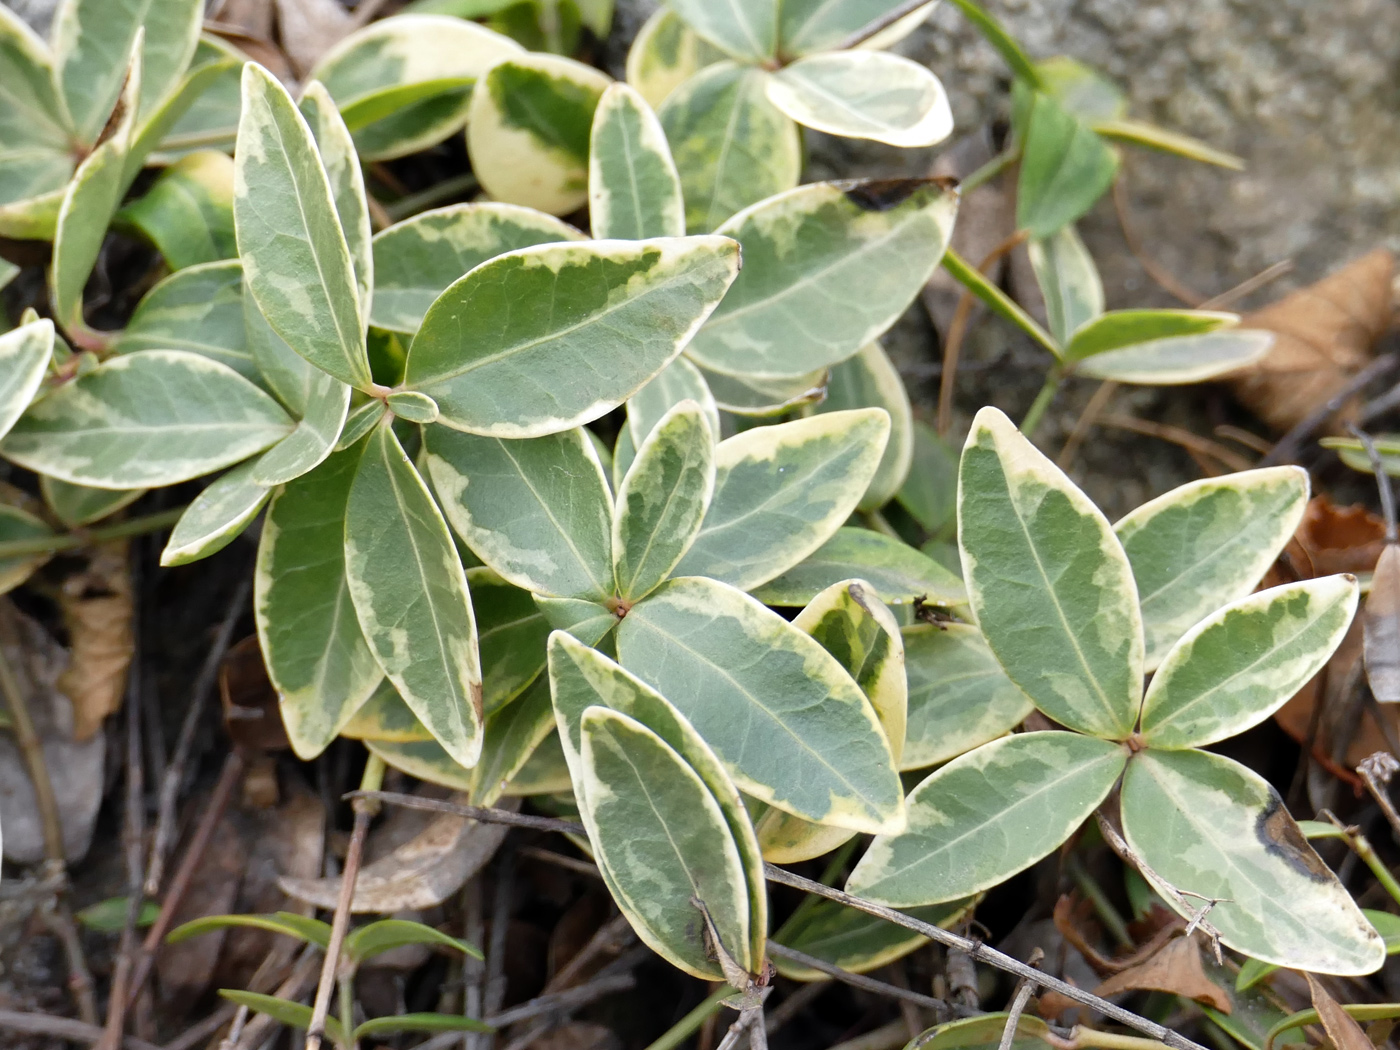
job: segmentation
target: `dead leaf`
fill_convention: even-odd
[[[1400,546],[1392,544],[1386,546],[1376,563],[1371,588],[1363,612],[1364,663],[1370,687],[1377,701],[1389,704],[1400,703]]]
[[[622,1042],[610,1029],[598,1024],[587,1022],[571,1022],[542,1035],[529,1043],[521,1050],[621,1050]]]
[[[393,852],[365,866],[358,876],[351,911],[357,913],[390,913],[436,906],[460,889],[463,884],[492,858],[509,828],[501,824],[482,824],[446,813],[434,819],[424,831]],[[290,896],[322,908],[334,909],[339,898],[340,878],[281,878],[277,884]],[[518,798],[506,798],[497,807],[513,811],[521,805]],[[465,796],[453,796],[455,800],[465,802]]]
[[[127,541],[122,540],[93,547],[86,569],[65,579],[59,591],[59,603],[69,635],[70,663],[57,684],[73,703],[74,737],[80,741],[91,738],[101,727],[106,717],[121,708],[129,664],[133,653],[133,601]]]
[[[277,0],[277,13],[281,46],[298,76],[304,76],[328,49],[349,33],[354,25],[353,15],[337,0]]]
[[[235,911],[240,887],[248,859],[246,848],[235,819],[225,815],[218,826],[196,868],[193,880],[175,915],[173,926],[209,915],[227,914]],[[192,1008],[211,986],[225,943],[227,931],[219,930],[174,944],[162,945],[155,962],[163,1006],[182,1013]],[[206,792],[189,806],[193,813],[202,813],[209,800]]]
[[[268,751],[285,750],[289,744],[280,715],[278,695],[268,676],[256,636],[249,636],[230,648],[220,666],[219,683],[225,728],[234,744],[253,755]]]
[[[1201,1002],[1229,1015],[1232,1010],[1230,996],[1205,975],[1199,949],[1194,940],[1188,937],[1178,937],[1171,940],[1147,960],[1111,976],[1095,990],[1095,994],[1106,997],[1132,990],[1160,991],[1178,995]]]
[[[235,27],[245,33],[265,40],[270,38],[272,34],[274,10],[273,0],[224,0],[214,5],[210,12],[211,19],[225,26]]]
[[[1243,327],[1268,329],[1278,335],[1274,346],[1261,361],[1233,374],[1229,381],[1237,397],[1260,418],[1278,431],[1286,431],[1335,395],[1371,359],[1374,346],[1391,323],[1394,258],[1388,250],[1376,249],[1320,280],[1242,318]]]
[[[87,853],[102,798],[106,736],[99,733],[82,742],[75,738],[73,704],[56,685],[69,659],[64,650],[38,623],[23,614],[7,599],[0,598],[0,645],[21,690],[41,743],[59,810],[66,859],[73,864]],[[35,864],[45,858],[43,832],[28,768],[11,733],[0,733],[0,824],[3,828],[4,858],[18,864]]]
[[[1341,1006],[1325,989],[1315,976],[1309,973],[1307,977],[1313,1004],[1327,1034],[1336,1050],[1376,1050],[1357,1021],[1347,1014]]]

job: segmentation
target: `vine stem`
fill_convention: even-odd
[[[0,542],[0,560],[39,554],[50,554],[84,547],[107,541],[158,531],[176,523],[187,508],[182,506],[116,523],[102,528],[78,530],[69,533]]]
[[[1052,367],[1048,373],[1043,385],[1021,423],[1020,430],[1028,440],[1033,440],[1033,436],[1049,406],[1053,401],[1063,380],[1063,372],[1057,367]]]

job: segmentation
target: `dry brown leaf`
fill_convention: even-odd
[[[363,867],[358,877],[351,909],[355,913],[387,913],[433,907],[452,895],[494,855],[509,828],[501,824],[482,824],[446,813],[434,819],[424,831],[389,854]],[[281,878],[278,884],[288,895],[321,908],[334,909],[339,898],[340,878]],[[518,798],[506,798],[497,803],[498,808],[514,811],[521,804]]]
[[[274,0],[223,0],[210,10],[210,19],[222,25],[233,27],[252,36],[267,40],[272,34],[274,11]]]
[[[289,745],[280,714],[278,696],[268,676],[256,636],[249,636],[229,649],[220,667],[219,682],[224,722],[229,736],[235,745],[254,755],[261,752],[287,749]]]
[[[1400,546],[1392,544],[1386,546],[1376,563],[1371,587],[1363,612],[1364,663],[1370,687],[1377,701],[1388,704],[1400,703]]]
[[[74,704],[74,739],[87,740],[99,730],[105,718],[120,708],[133,649],[133,601],[127,541],[118,541],[93,548],[86,569],[67,578],[60,589],[59,602],[69,636],[70,664],[57,683]]]
[[[210,915],[226,914],[235,911],[240,887],[248,859],[247,849],[234,818],[224,815],[196,867],[194,877],[175,914],[173,925]],[[156,960],[156,970],[163,1006],[181,1012],[191,1009],[211,986],[223,951],[228,930],[218,930],[177,943],[162,945]],[[202,813],[209,800],[206,792],[189,807],[194,813]],[[187,842],[180,847],[182,856]]]
[[[1310,972],[1307,976],[1313,1004],[1327,1034],[1336,1050],[1376,1050],[1356,1020],[1352,1019]]]
[[[620,1050],[622,1042],[610,1029],[598,1024],[587,1022],[571,1022],[541,1036],[528,1044],[523,1050]]]
[[[337,0],[277,0],[277,13],[281,46],[298,76],[305,76],[328,49],[349,33],[354,25],[353,15]]]
[[[1261,361],[1233,374],[1229,381],[1238,399],[1278,432],[1287,430],[1332,398],[1371,359],[1374,346],[1391,323],[1394,258],[1390,252],[1379,248],[1318,281],[1242,318],[1243,327],[1269,329],[1277,334],[1275,345]]]
[[[1226,1014],[1231,1012],[1232,1004],[1226,991],[1210,980],[1204,972],[1199,948],[1191,937],[1179,937],[1171,940],[1147,960],[1111,976],[1095,990],[1095,994],[1106,997],[1132,990],[1160,991],[1178,995],[1204,1003]]]

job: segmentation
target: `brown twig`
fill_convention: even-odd
[[[189,1050],[216,1033],[233,1018],[238,1008],[231,1003],[224,1003],[206,1018],[190,1026],[175,1039],[163,1045],[162,1050]]]
[[[505,959],[513,900],[515,859],[513,844],[509,844],[497,859],[488,946],[486,951],[483,1002],[483,1013],[489,1016],[499,1012],[504,1002],[507,986]],[[488,1048],[495,1042],[488,1034],[483,1041]]]
[[[478,946],[485,941],[485,921],[482,894],[482,877],[478,874],[469,879],[463,891],[464,935],[468,943]],[[469,954],[463,960],[463,1015],[474,1018],[482,1016],[485,969],[483,960]],[[474,1050],[479,1044],[478,1033],[466,1032],[461,1037],[462,1050]]]
[[[998,1050],[1011,1050],[1022,1014],[1034,990],[1034,984],[1024,976],[1019,982],[1009,1008]],[[1027,962],[1032,966],[1038,967],[1044,956],[1043,950],[1036,947]]]
[[[44,1036],[91,1045],[96,1044],[103,1038],[104,1030],[98,1026],[67,1018],[55,1017],[45,1014],[6,1010],[0,1010],[0,1029],[26,1034]],[[156,1045],[132,1036],[126,1036],[121,1043],[125,1050],[163,1050]]]
[[[1180,446],[1189,451],[1196,452],[1215,460],[1231,470],[1238,471],[1249,470],[1253,464],[1246,458],[1216,442],[1179,427],[1154,422],[1127,415],[1109,414],[1100,418],[1101,425],[1115,427],[1158,438]]]
[[[1294,264],[1292,260],[1286,259],[1275,263],[1230,289],[1200,303],[1197,308],[1204,310],[1225,310],[1238,301],[1293,270]]]
[[[1400,841],[1400,815],[1390,798],[1387,788],[1390,781],[1396,772],[1400,770],[1400,762],[1392,755],[1386,752],[1376,752],[1358,764],[1357,771],[1368,790],[1375,799],[1389,822],[1397,841]]]
[[[277,998],[299,1001],[315,987],[319,970],[318,957],[320,953],[319,948],[309,945],[304,947],[291,972],[273,992]],[[271,1030],[279,1023],[267,1015],[258,1014],[249,1019],[241,1006],[237,1013],[229,1036],[221,1046],[221,1050],[251,1050],[264,1044]]]
[[[968,1010],[927,995],[845,970],[840,967],[802,952],[770,941],[768,945],[768,953],[778,958],[789,960],[810,969],[816,970],[841,982],[883,997],[911,1003],[933,1011],[939,1018],[940,1022],[953,1015],[968,1016],[978,1011]]]
[[[1092,427],[1120,384],[1112,380],[1104,380],[1099,385],[1080,415],[1057,460],[1058,467],[1066,470],[1072,463],[1088,432]]]
[[[47,906],[41,909],[45,923],[58,939],[64,951],[69,971],[68,985],[78,1007],[80,1019],[95,1026],[99,1017],[95,994],[95,986],[69,904],[60,896],[56,895]],[[59,893],[67,891],[67,875],[63,873],[63,889]]]
[[[1213,433],[1218,437],[1231,440],[1261,455],[1267,454],[1272,446],[1267,440],[1245,429],[1228,424],[1220,424],[1213,429]]]
[[[603,924],[588,941],[545,985],[544,992],[550,993],[566,989],[575,983],[582,971],[600,955],[606,953],[616,953],[629,944],[635,936],[625,915],[617,915]]]
[[[472,806],[392,792],[361,790],[347,793],[343,797],[350,800],[362,798],[386,803],[405,808],[452,814],[477,820],[481,822],[529,828],[539,830],[583,835],[587,833],[582,823],[566,820],[515,813],[493,808]]]
[[[521,847],[518,851],[520,856],[536,860],[595,879],[602,878],[595,864],[584,859],[569,856],[537,847]]]
[[[1260,467],[1293,462],[1301,446],[1312,434],[1345,405],[1347,401],[1374,380],[1392,371],[1400,361],[1400,355],[1392,352],[1378,357],[1358,373],[1319,408],[1299,422],[1285,434],[1269,453],[1258,462]]]
[[[1173,275],[1158,264],[1146,251],[1144,246],[1133,229],[1129,216],[1131,208],[1127,195],[1125,171],[1120,171],[1119,176],[1114,180],[1112,192],[1113,203],[1125,241],[1131,253],[1151,279],[1173,296],[1190,307],[1199,307],[1205,298],[1181,282]]]

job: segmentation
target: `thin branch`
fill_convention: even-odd
[[[45,1014],[0,1009],[0,1029],[24,1034],[50,1037],[90,1045],[98,1043],[103,1038],[103,1028],[68,1018],[55,1017]],[[126,1036],[121,1044],[127,1050],[163,1050],[156,1045],[132,1036]]]
[[[1292,462],[1303,444],[1312,434],[1345,405],[1348,400],[1374,380],[1393,371],[1400,362],[1400,358],[1393,352],[1378,357],[1358,373],[1320,407],[1295,425],[1257,465],[1261,467]]]
[[[1057,459],[1057,465],[1062,469],[1068,470],[1089,431],[1093,426],[1120,384],[1113,380],[1104,380],[1098,386],[1076,422]]]
[[[1253,465],[1247,459],[1226,447],[1183,428],[1119,414],[1102,415],[1099,422],[1102,426],[1115,427],[1158,438],[1180,446],[1190,452],[1199,453],[1217,461],[1231,470],[1242,471],[1250,469]]]
[[[1275,263],[1237,285],[1199,304],[1199,309],[1208,310],[1225,310],[1240,300],[1295,269],[1292,259],[1286,259]]]
[[[1190,307],[1197,308],[1206,298],[1185,285],[1150,256],[1134,230],[1129,217],[1130,209],[1127,193],[1125,174],[1121,171],[1113,183],[1112,198],[1119,224],[1129,250],[1151,279],[1170,294]]]
[[[1008,1014],[999,1045],[999,1050],[1012,1050],[1012,1048],[1022,1014],[1034,990],[1034,985],[1029,979],[1021,978],[1009,1008]],[[1038,966],[1044,955],[1043,951],[1037,947],[1028,961],[1033,966]]]
[[[187,508],[182,507],[134,518],[101,528],[76,530],[69,533],[0,542],[0,560],[23,556],[52,553],[83,548],[110,540],[134,536],[161,530],[176,523]]]
[[[347,793],[342,797],[349,800],[364,798],[405,808],[444,813],[470,818],[480,822],[522,827],[538,830],[584,835],[587,831],[581,823],[561,819],[520,814],[494,808],[465,805],[392,792],[363,790]]]
[[[930,0],[904,0],[904,2],[850,34],[835,46],[835,50],[845,50],[854,48],[897,22],[927,4]]]
[[[1400,841],[1400,814],[1390,799],[1387,788],[1394,774],[1400,770],[1400,762],[1392,755],[1384,751],[1374,753],[1359,764],[1357,770],[1367,788],[1375,799],[1389,822],[1397,841]]]
[[[1377,484],[1385,526],[1385,543],[1392,544],[1397,543],[1397,531],[1395,499],[1390,477],[1385,469],[1383,461],[1370,435],[1354,424],[1348,424],[1348,431],[1360,441],[1370,461]]]
[[[233,1003],[224,1003],[206,1018],[190,1026],[175,1039],[163,1046],[161,1050],[190,1050],[216,1033],[234,1017],[238,1009]]]
[[[914,1004],[932,1011],[943,1020],[955,1013],[961,1016],[970,1016],[977,1012],[956,1007],[942,1000],[914,991],[845,970],[824,960],[770,941],[767,946],[768,954],[782,959],[786,959],[810,969],[816,970],[841,982],[880,996]]]

